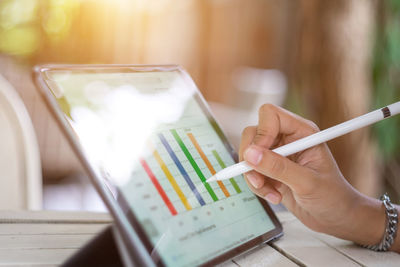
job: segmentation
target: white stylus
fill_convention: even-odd
[[[382,120],[400,113],[400,101],[385,107],[347,121],[314,134],[277,148],[272,151],[285,157],[296,153],[320,144],[353,131],[372,124]],[[244,161],[233,165],[218,172],[207,180],[207,182],[229,179],[252,170],[253,168]]]

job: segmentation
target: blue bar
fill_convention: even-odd
[[[165,138],[163,134],[159,133],[158,136],[169,154],[178,168],[180,172],[198,200],[200,204],[202,206],[206,204],[204,200],[199,193],[196,188],[189,176],[177,157],[175,153],[170,146],[168,142]]]

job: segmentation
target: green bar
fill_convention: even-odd
[[[192,166],[196,172],[202,182],[207,190],[214,201],[218,201],[218,198],[215,193],[212,189],[210,185],[206,182],[206,179],[200,169],[196,163],[185,145],[179,135],[178,135],[176,130],[172,129],[173,130],[170,130],[172,134],[184,153]]]
[[[213,150],[212,152],[221,167],[222,168],[226,168],[226,167],[225,163],[224,163],[216,150]],[[229,181],[230,181],[232,185],[235,189],[237,193],[241,193],[242,192],[238,185],[234,179],[235,178],[230,178]]]

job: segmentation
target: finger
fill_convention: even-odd
[[[265,176],[261,175],[262,174],[255,172],[257,171],[249,171],[251,172],[247,172],[245,175],[247,179],[254,188],[258,189],[262,187],[265,183]]]
[[[243,153],[246,148],[250,145],[253,140],[253,139],[256,134],[256,127],[254,126],[249,126],[244,129],[242,133],[241,141],[239,149],[239,160],[242,161],[243,159]]]
[[[283,184],[281,184],[281,186],[275,189],[280,193],[282,197],[281,202],[289,211],[294,212],[295,207],[297,206],[297,202],[293,195],[292,191],[291,191],[287,185]]]
[[[274,105],[270,104],[264,104],[259,110],[259,120],[257,128],[256,135],[254,138],[253,143],[261,147],[270,148],[274,143],[279,134],[291,137],[289,139],[293,141],[298,139],[309,135],[319,130],[314,123],[288,111]]]
[[[257,189],[262,187],[263,186],[265,182],[268,182],[269,183],[279,191],[278,189],[282,183],[269,177],[265,176],[260,173],[256,171],[250,171],[245,174],[245,176],[253,186],[253,187],[257,188]]]
[[[253,145],[251,145],[244,153],[244,159],[253,167],[255,171],[279,181],[289,186],[294,191],[300,194],[305,194],[314,189],[316,184],[315,176],[313,171],[294,162],[278,154],[266,149]]]
[[[281,194],[273,185],[268,179],[263,179],[264,181],[262,186],[258,188],[255,188],[252,184],[251,180],[252,178],[257,176],[252,176],[252,174],[248,173],[250,174],[246,174],[246,183],[247,181],[249,187],[255,194],[273,204],[278,204],[280,203],[282,199],[282,195]]]
[[[269,148],[272,146],[274,141],[278,135],[280,131],[280,122],[279,115],[277,110],[274,105],[268,104],[264,104],[259,110],[259,119],[255,137],[254,138],[253,143],[257,145],[262,147]]]

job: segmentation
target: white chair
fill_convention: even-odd
[[[14,89],[3,76],[0,75],[0,209],[42,209],[42,180],[39,150],[33,126],[27,111],[21,99]]]

